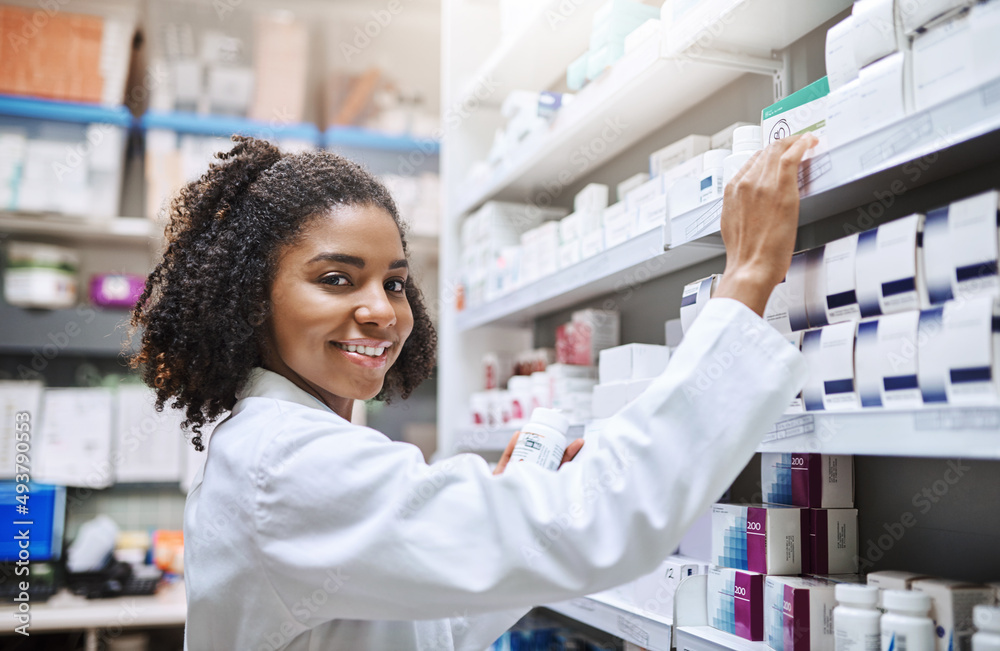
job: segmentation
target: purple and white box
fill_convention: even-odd
[[[854,574],[858,572],[858,510],[853,509],[809,509],[809,553],[805,555],[809,560],[809,567],[804,569],[805,573],[828,574]]]
[[[89,292],[91,302],[95,305],[103,307],[121,307],[130,308],[134,306],[144,289],[146,279],[142,276],[134,274],[124,274],[102,273],[91,277]]]
[[[773,505],[747,505],[715,504],[712,513],[712,560],[716,565],[766,574],[798,574],[802,572],[803,509],[797,507]]]
[[[813,577],[791,577],[769,576],[765,580],[764,597],[765,605],[764,609],[766,644],[775,651],[834,651],[833,612],[836,602],[834,591],[835,582]]]
[[[757,573],[715,566],[711,566],[707,579],[707,608],[709,623],[712,627],[738,636],[751,641],[762,641],[764,637],[764,575]]]
[[[813,453],[763,453],[761,459],[761,479],[764,501],[771,504],[781,504],[817,508],[850,508],[854,506],[853,455],[832,455]]]

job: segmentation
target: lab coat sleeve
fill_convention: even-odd
[[[727,488],[749,460],[761,438],[799,390],[805,377],[805,361],[787,340],[742,304],[730,299],[713,299],[707,304],[663,374],[643,394],[614,417],[603,421],[603,433],[594,446],[555,473],[530,464],[511,465],[503,475],[494,477],[481,457],[465,454],[427,466],[415,446],[392,442],[372,430],[356,426],[334,434],[318,425],[288,423],[261,456],[256,478],[255,515],[263,574],[285,604],[292,604],[313,592],[319,578],[334,570],[343,578],[312,614],[313,623],[330,619],[450,619],[553,602],[606,589],[652,571],[675,548],[684,532]]]

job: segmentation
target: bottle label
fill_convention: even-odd
[[[562,459],[564,451],[557,442],[546,436],[532,432],[522,431],[518,439],[510,458],[510,463],[521,462],[531,462],[551,470],[557,470]]]

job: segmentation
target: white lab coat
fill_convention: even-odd
[[[429,466],[415,447],[346,421],[280,375],[258,368],[227,419],[212,434],[205,468],[188,496],[184,521],[187,602],[187,650],[483,650],[532,606],[608,589],[651,571],[675,549],[684,531],[722,494],[749,460],[767,427],[781,414],[804,381],[806,367],[800,353],[747,307],[730,298],[710,300],[663,373],[642,396],[603,424],[602,433],[558,473],[520,463],[495,478],[482,458],[466,453]]]

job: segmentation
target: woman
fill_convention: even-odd
[[[188,611],[185,646],[191,651],[206,649],[483,649],[532,606],[603,590],[651,571],[675,548],[683,532],[729,485],[750,458],[763,432],[799,390],[804,374],[802,357],[760,318],[769,293],[788,269],[798,220],[797,167],[814,138],[784,139],[750,161],[727,191],[722,224],[729,258],[720,286],[664,372],[645,394],[603,425],[603,434],[556,473],[523,463],[494,477],[481,457],[465,454],[428,466],[416,448],[349,422],[354,400],[407,395],[432,371],[436,339],[418,290],[408,275],[405,239],[396,208],[386,189],[363,169],[327,151],[285,156],[266,143],[242,137],[202,178],[186,187],[172,206],[168,246],[133,314],[133,325],[144,327],[141,348],[133,361],[160,400],[185,409],[196,448],[204,447],[203,426],[231,410],[212,435],[206,465],[187,498],[184,531]]]

